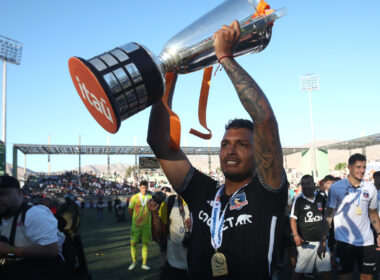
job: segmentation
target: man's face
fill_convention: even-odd
[[[360,181],[363,179],[366,169],[366,161],[356,161],[354,164],[350,165],[348,165],[349,173],[353,178],[359,181]]]
[[[19,206],[19,203],[22,198],[22,194],[21,194],[20,190],[13,188],[0,188],[0,217],[6,217],[11,216],[15,213]]]
[[[302,192],[305,196],[309,197],[314,195],[315,186],[314,182],[312,178],[301,179]]]
[[[146,194],[147,190],[147,186],[141,185],[140,184],[139,190],[140,188],[140,192],[144,195]]]
[[[240,182],[250,177],[252,177],[254,169],[254,160],[253,137],[252,133],[249,129],[243,128],[232,128],[227,130],[221,142],[220,155],[220,163],[221,169],[225,177],[231,181],[236,182]]]
[[[325,182],[324,183],[324,188],[326,192],[328,192],[331,186],[334,182],[335,181],[329,180]]]

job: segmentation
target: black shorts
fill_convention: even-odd
[[[348,274],[353,272],[355,262],[357,262],[358,268],[360,273],[367,274],[371,274],[375,271],[376,267],[376,258],[375,249],[374,245],[366,246],[355,246],[341,241],[337,241],[336,250],[336,259],[338,274]]]
[[[161,280],[176,280],[178,279],[185,280],[188,278],[187,274],[187,270],[184,270],[173,267],[172,267],[167,260],[164,268],[161,272],[160,277]]]

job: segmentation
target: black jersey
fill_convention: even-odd
[[[285,174],[279,189],[273,189],[260,182],[259,176],[257,174],[252,181],[238,192],[232,199],[224,194],[221,198],[222,210],[227,205],[224,221],[222,246],[217,250],[224,254],[227,260],[228,276],[218,276],[216,279],[270,279],[272,259],[280,231],[279,224],[284,215],[285,208],[287,201],[287,183]],[[178,190],[180,194],[188,204],[193,217],[192,239],[188,257],[189,279],[212,279],[211,258],[215,251],[211,244],[211,236],[210,232],[212,204],[219,187],[218,182],[192,168],[189,173],[182,187]]]
[[[325,200],[318,192],[315,196],[313,201],[307,198],[301,193],[300,195],[296,197],[292,208],[291,217],[297,219],[297,227],[299,235],[306,241],[320,241],[321,233],[321,229],[324,212],[325,204]]]

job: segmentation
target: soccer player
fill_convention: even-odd
[[[148,248],[148,244],[151,239],[151,214],[147,207],[147,202],[151,199],[151,195],[147,193],[148,185],[147,181],[141,181],[139,188],[140,192],[132,196],[129,205],[128,213],[132,216],[132,225],[130,234],[131,240],[131,256],[133,261],[129,267],[129,270],[133,270],[137,266],[136,257],[136,245],[141,239],[142,245],[142,264],[141,268],[145,270],[149,270],[151,268],[145,263],[147,262]]]
[[[227,125],[221,144],[219,157],[222,171],[225,177],[225,184],[221,185],[210,177],[196,170],[182,151],[169,148],[169,117],[162,102],[156,104],[152,107],[148,133],[148,141],[169,181],[177,193],[181,195],[188,204],[193,217],[193,223],[188,258],[189,279],[247,279],[270,279],[271,275],[272,260],[279,229],[279,219],[283,219],[287,198],[287,184],[286,175],[283,169],[283,158],[276,118],[265,95],[258,85],[233,58],[233,51],[240,37],[240,26],[236,20],[229,26],[224,26],[214,34],[215,54],[235,87],[238,96],[244,108],[250,116],[251,120],[235,119]]]
[[[354,266],[357,263],[361,276],[360,280],[373,279],[372,275],[375,269],[375,257],[374,238],[370,226],[371,222],[376,232],[376,240],[378,245],[380,245],[380,220],[377,211],[377,191],[374,185],[363,180],[366,169],[366,156],[359,154],[354,154],[349,158],[348,163],[349,174],[347,178],[336,182],[330,188],[328,201],[325,214],[320,244],[318,250],[319,257],[323,257],[326,251],[326,239],[331,223],[332,219],[334,219],[335,230],[334,231],[337,243],[336,248],[336,260],[339,277],[340,280],[347,279],[351,279]]]

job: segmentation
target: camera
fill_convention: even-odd
[[[190,232],[185,232],[185,235],[183,239],[182,244],[186,249],[189,249],[191,242],[191,236]]]
[[[163,192],[159,191],[157,192],[152,196],[152,200],[155,202],[160,205],[166,198],[166,196]]]

